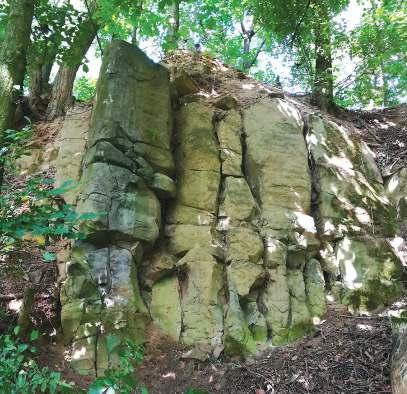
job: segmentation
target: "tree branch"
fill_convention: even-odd
[[[310,8],[311,2],[311,0],[308,0],[306,7],[302,16],[298,22],[294,30],[293,35],[288,46],[292,47],[299,33],[299,30],[301,25],[304,21],[309,8]]]

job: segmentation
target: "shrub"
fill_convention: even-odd
[[[96,91],[96,82],[87,78],[88,77],[82,76],[75,81],[73,92],[75,97],[78,101],[85,102],[92,100],[94,98]]]
[[[19,331],[18,325],[11,334],[4,335],[0,336],[0,383],[1,391],[6,394],[15,394],[48,393],[52,394],[57,392],[68,393],[73,392],[71,386],[62,380],[60,372],[51,371],[47,368],[42,368],[32,359],[32,355],[37,352],[32,343],[38,338],[38,332],[34,331],[30,334],[30,343],[22,343],[18,337]]]

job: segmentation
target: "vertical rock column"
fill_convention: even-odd
[[[258,231],[261,235],[265,246],[264,262],[267,272],[267,282],[260,296],[260,303],[274,345],[291,341],[303,335],[311,327],[310,294],[306,289],[319,289],[319,299],[312,298],[312,303],[318,302],[321,307],[312,309],[322,315],[325,309],[324,282],[318,261],[312,259],[317,253],[319,244],[313,219],[310,215],[311,201],[311,181],[308,164],[308,154],[303,134],[303,122],[298,110],[286,101],[279,99],[263,99],[244,110],[245,152],[245,173],[251,189],[258,203],[260,210],[255,222]],[[309,275],[316,270],[319,275]],[[309,268],[310,263],[313,269]]]
[[[168,237],[168,250],[177,260],[177,266],[182,273],[180,282],[181,290],[182,327],[180,331],[180,340],[187,345],[194,346],[196,358],[218,352],[222,344],[223,322],[223,308],[222,304],[223,278],[222,254],[215,230],[218,206],[218,196],[221,176],[219,154],[213,123],[214,108],[202,101],[185,104],[178,111],[176,118],[176,144],[175,157],[177,172],[177,197],[168,211],[166,233]]]
[[[138,49],[124,42],[115,41],[106,50],[98,84],[96,105],[93,112],[86,153],[82,165],[81,187],[77,209],[79,213],[93,213],[82,224],[81,228],[85,235],[85,240],[76,244],[67,267],[67,278],[61,289],[62,325],[66,342],[71,345],[72,366],[81,373],[88,374],[94,373],[101,374],[115,359],[115,350],[123,338],[129,338],[136,342],[143,342],[145,324],[148,319],[148,312],[141,297],[138,282],[138,268],[145,252],[152,248],[160,233],[161,219],[160,201],[175,195],[175,187],[172,178],[174,171],[173,161],[170,149],[172,124],[170,108],[169,79],[166,69],[152,62]]]
[[[243,152],[242,139],[243,125],[241,113],[234,108],[227,111],[219,111],[220,120],[217,125],[217,135],[221,151],[222,171],[222,183],[218,216],[218,230],[225,240],[225,252],[227,301],[226,308],[224,330],[224,342],[225,352],[230,355],[252,353],[256,351],[256,345],[267,340],[267,330],[265,320],[258,309],[257,300],[259,295],[259,291],[264,284],[263,254],[264,250],[263,243],[252,222],[258,213],[259,208],[252,194],[242,169],[243,161]]]

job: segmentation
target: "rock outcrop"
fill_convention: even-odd
[[[172,339],[183,343],[192,349],[186,356],[204,359],[224,352],[228,355],[246,355],[253,353],[268,341],[275,345],[284,344],[312,331],[314,318],[322,316],[326,310],[325,291],[330,290],[356,313],[376,309],[389,303],[400,294],[402,267],[388,240],[395,235],[397,228],[395,204],[389,198],[371,152],[364,143],[341,126],[317,114],[303,115],[295,102],[253,81],[242,81],[235,71],[221,72],[218,91],[202,94],[205,89],[192,66],[168,64],[164,67],[153,63],[138,49],[124,42],[114,41],[105,53],[86,149],[83,157],[77,209],[81,213],[94,213],[81,226],[87,238],[74,245],[61,291],[62,323],[66,343],[70,346],[73,366],[81,373],[100,373],[115,361],[115,349],[107,345],[128,338],[142,343],[151,322]],[[216,75],[217,62],[201,58],[211,65],[198,72]]]

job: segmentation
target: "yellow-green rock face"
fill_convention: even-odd
[[[80,226],[86,238],[74,244],[60,293],[63,335],[72,355],[72,364],[80,373],[100,375],[117,361],[117,348],[108,347],[113,335],[118,345],[125,338],[141,344],[150,332],[149,325],[153,323],[164,334],[190,348],[186,356],[204,359],[221,355],[249,355],[268,342],[278,346],[295,340],[312,331],[313,320],[326,312],[325,292],[327,284],[355,313],[379,308],[394,300],[401,292],[401,263],[386,241],[406,222],[403,173],[394,175],[384,187],[381,175],[367,146],[342,126],[317,114],[303,116],[294,100],[270,98],[266,90],[252,91],[240,80],[228,85],[227,74],[219,92],[201,92],[188,71],[167,65],[169,70],[152,62],[138,49],[124,42],[114,41],[105,54],[89,131],[83,135],[83,125],[78,125],[83,139],[59,151],[58,166],[65,166],[69,154],[78,148],[80,157],[72,168],[60,168],[58,174],[80,174],[76,200],[78,213],[97,213],[84,218]],[[177,88],[179,96],[170,102],[170,82]],[[195,71],[210,73],[200,62]],[[65,130],[73,132],[69,118]],[[233,86],[233,92],[225,92],[227,86]]]
[[[161,280],[154,285],[152,289],[150,311],[153,321],[160,327],[162,331],[170,336],[174,340],[178,341],[181,333],[181,312],[178,277],[169,277]]]
[[[297,109],[289,103],[279,99],[271,99],[258,102],[244,111],[244,125],[246,136],[247,155],[246,160],[246,170],[248,177],[248,181],[259,201],[261,209],[261,215],[268,223],[271,228],[284,230],[295,227],[296,212],[303,213],[309,213],[311,196],[311,180],[308,167],[308,155],[303,136],[303,122]]]

